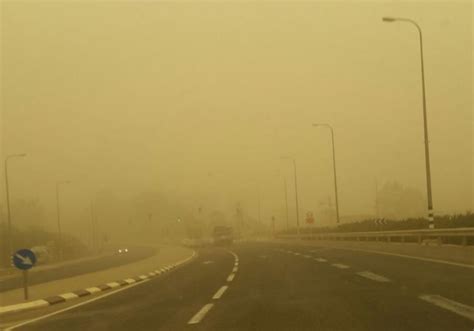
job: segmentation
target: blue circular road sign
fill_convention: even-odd
[[[28,249],[20,249],[12,256],[12,260],[14,265],[19,269],[23,270],[27,270],[31,268],[35,265],[36,261],[36,257],[33,251],[32,251]]]

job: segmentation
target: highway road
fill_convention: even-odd
[[[474,269],[441,263],[361,252],[260,242],[248,242],[227,247],[199,249],[197,258],[165,276],[125,288],[109,295],[81,302],[79,306],[58,307],[50,316],[37,311],[36,320],[26,319],[11,324],[14,330],[153,330],[349,330],[466,330],[471,331],[474,327],[474,295],[473,291]]]

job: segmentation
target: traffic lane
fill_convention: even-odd
[[[335,249],[330,248],[294,245],[288,246],[273,246],[287,249],[302,253],[325,258],[331,263],[339,263],[349,266],[353,269],[360,271],[369,270],[375,273],[383,275],[389,279],[404,292],[416,294],[436,294],[462,303],[470,306],[474,306],[474,290],[472,285],[474,278],[474,269],[451,265],[415,259],[411,259],[389,255],[384,255],[358,251]]]
[[[471,330],[473,322],[424,302],[412,295],[405,293],[390,283],[375,282],[359,276],[351,271],[336,268],[327,263],[318,262],[312,257],[297,256],[276,250],[269,245],[255,244],[246,244],[234,249],[240,259],[239,275],[226,293],[201,323],[194,326],[194,330],[313,330],[325,330],[329,331],[342,330],[409,330]]]
[[[18,328],[18,330],[81,330],[85,328],[89,330],[182,330],[191,316],[206,302],[225,280],[233,266],[233,257],[225,249],[217,248],[200,250],[198,258],[186,265],[177,269],[163,278],[157,278],[130,289],[51,317],[41,321]]]

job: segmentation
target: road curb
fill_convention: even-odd
[[[193,254],[185,259],[179,261],[165,266],[159,269],[151,271],[151,272],[137,276],[102,284],[96,286],[65,293],[45,298],[23,303],[4,306],[0,306],[0,316],[27,311],[30,310],[42,308],[57,304],[102,292],[110,290],[115,288],[122,287],[144,281],[144,280],[157,277],[167,273],[172,270],[189,262],[198,254],[193,250]]]

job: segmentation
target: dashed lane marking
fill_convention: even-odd
[[[390,282],[390,279],[387,278],[383,276],[373,273],[369,271],[363,271],[361,272],[357,272],[358,275],[374,281],[383,282]]]
[[[201,322],[201,321],[205,316],[212,308],[215,305],[211,303],[208,304],[204,305],[191,319],[188,323],[189,324],[197,324]]]
[[[223,286],[216,292],[212,298],[215,299],[220,299],[221,297],[227,289],[229,287],[225,285]]]
[[[238,271],[238,267],[234,267],[232,271],[233,273],[234,271],[234,273]]]
[[[332,266],[333,266],[340,269],[346,269],[350,268],[349,266],[342,264],[334,263],[336,264],[332,264]]]
[[[327,260],[322,258],[315,258],[313,259],[319,262],[327,262]]]
[[[235,275],[236,274],[232,273],[228,276],[227,281],[228,282],[234,281],[233,280],[235,276]]]
[[[464,317],[474,321],[474,307],[469,306],[452,300],[446,298],[439,295],[420,295],[419,298],[436,306],[447,310]]]

